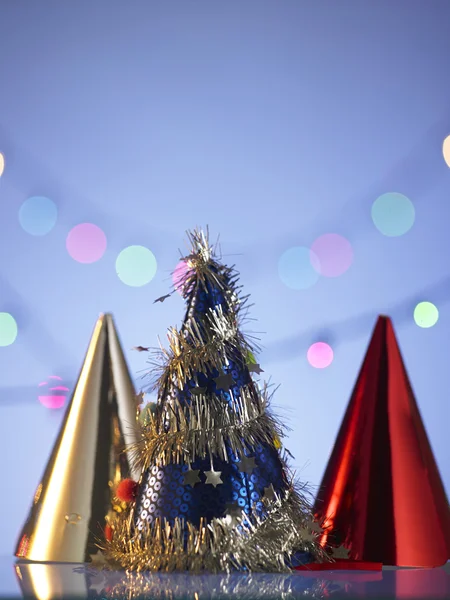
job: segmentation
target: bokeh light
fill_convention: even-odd
[[[18,333],[18,329],[17,324],[14,318],[10,313],[4,312],[0,312],[0,346],[8,346],[14,343],[16,339]]]
[[[318,272],[325,277],[338,277],[347,271],[353,262],[353,249],[349,241],[341,235],[331,233],[325,234],[317,238],[311,246],[312,252],[317,256],[319,263],[319,267]],[[314,262],[312,267],[316,268]]]
[[[0,178],[3,174],[5,166],[5,162],[4,157],[2,153],[0,153]]]
[[[119,254],[116,260],[116,271],[119,278],[124,284],[134,287],[140,287],[149,283],[155,276],[157,269],[157,262],[155,256],[148,248],[137,245],[133,245],[122,250]]]
[[[443,156],[446,163],[449,168],[450,168],[450,135],[445,138],[445,139],[443,143]]]
[[[313,251],[305,247],[293,247],[284,252],[281,256],[278,263],[278,271],[280,279],[287,287],[297,290],[307,289],[313,286],[319,280],[320,264],[318,258]]]
[[[63,383],[62,377],[57,376],[50,376],[48,381],[41,382],[39,385],[39,393],[38,398],[40,403],[45,407],[51,409],[58,409],[64,406],[69,390]]]
[[[102,229],[91,223],[83,223],[72,228],[67,237],[66,242],[66,247],[69,254],[72,258],[78,262],[86,264],[92,263],[98,261],[105,253],[107,245],[107,241],[106,236]]]
[[[175,289],[181,294],[183,293],[183,283],[190,269],[185,261],[181,260],[176,266],[172,274],[172,281]]]
[[[52,230],[56,223],[57,219],[57,208],[54,202],[48,198],[40,196],[35,196],[27,199],[21,206],[19,210],[19,221],[22,228],[29,234],[37,236],[42,236],[47,234]]]
[[[424,301],[417,304],[414,310],[414,320],[416,324],[420,327],[425,328],[429,328],[435,325],[439,318],[439,312],[436,306],[432,302]]]
[[[323,342],[316,342],[310,346],[307,352],[307,359],[311,366],[315,368],[322,369],[328,367],[332,363],[334,356],[333,350],[327,343]]]
[[[403,235],[409,231],[413,225],[415,220],[415,211],[414,206],[409,198],[402,194],[394,192],[390,192],[379,196],[372,205],[371,213],[372,219],[377,229],[384,235],[390,237],[395,237]]]

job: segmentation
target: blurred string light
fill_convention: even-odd
[[[148,248],[138,245],[133,245],[122,250],[119,254],[116,260],[116,272],[120,280],[125,284],[132,287],[140,287],[149,283],[154,277],[157,270],[157,262],[155,256]]]
[[[417,325],[422,328],[429,328],[434,326],[437,322],[439,318],[439,312],[436,306],[432,302],[424,301],[417,304],[414,310],[414,320]]]
[[[0,346],[8,346],[14,343],[17,337],[18,331],[17,323],[14,318],[10,313],[4,312],[0,312]]]
[[[49,376],[47,381],[41,382],[38,386],[39,390],[38,397],[40,403],[45,407],[51,409],[58,409],[64,406],[69,390],[63,383],[62,377],[57,376]]]
[[[450,135],[444,139],[443,146],[442,151],[443,149],[443,156],[446,163],[449,168],[450,168]]]
[[[0,155],[0,178],[3,174],[5,166],[5,161],[4,156],[1,152]]]
[[[324,342],[316,342],[310,346],[307,352],[307,359],[310,365],[318,369],[323,369],[329,367],[333,361],[334,355],[331,346]]]
[[[295,290],[303,290],[311,287],[319,280],[320,266],[319,259],[311,249],[306,247],[294,247],[285,251],[281,256],[278,263],[278,271],[281,281],[288,287]]]
[[[352,264],[354,255],[352,245],[347,239],[340,235],[333,233],[329,233],[321,236],[316,239],[311,246],[311,250],[318,260],[318,272],[323,276],[331,278],[338,277],[347,271]],[[317,269],[317,263],[312,263],[314,268]]]
[[[95,262],[102,258],[106,250],[107,244],[106,235],[100,227],[91,223],[82,223],[72,228],[66,239],[66,247],[69,254],[75,261],[86,264]]]
[[[19,210],[19,221],[22,228],[28,233],[35,236],[42,236],[47,234],[52,230],[56,223],[57,219],[57,208],[55,203],[48,198],[41,196],[35,196],[29,198],[23,202]]]
[[[378,197],[372,205],[371,214],[373,222],[377,229],[384,235],[390,237],[397,237],[406,234],[413,226],[415,219],[415,211],[414,206],[410,199],[401,193],[389,192]]]

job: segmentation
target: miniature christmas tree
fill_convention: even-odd
[[[321,528],[313,521],[311,509],[302,489],[294,483],[280,452],[283,429],[268,409],[270,398],[267,385],[260,389],[251,375],[262,371],[253,356],[256,350],[240,330],[246,315],[248,297],[241,297],[235,270],[219,263],[206,235],[199,230],[188,234],[192,247],[191,254],[185,258],[186,272],[176,285],[187,302],[187,311],[180,330],[169,329],[169,350],[159,349],[153,364],[158,369],[153,388],[158,391],[157,403],[141,421],[142,441],[132,449],[142,473],[137,494],[132,496],[128,513],[123,515],[105,549],[109,560],[127,569],[150,570],[230,571],[236,569],[259,571],[288,571],[292,566],[310,561],[324,561],[328,558],[316,539]]]

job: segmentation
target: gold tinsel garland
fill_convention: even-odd
[[[247,356],[249,352],[256,352],[256,344],[251,345],[246,336],[240,332],[234,322],[234,316],[225,315],[220,306],[207,314],[208,327],[201,331],[196,322],[192,320],[187,321],[181,332],[173,327],[169,329],[167,334],[169,349],[163,348],[161,344],[159,349],[153,350],[151,363],[154,378],[152,390],[162,390],[166,381],[172,381],[181,389],[186,381],[194,377],[196,373],[215,368],[220,372],[228,365],[228,360],[234,356]]]
[[[228,461],[228,449],[239,455],[259,445],[266,443],[272,446],[284,436],[285,430],[267,410],[270,399],[266,389],[254,396],[252,385],[242,388],[240,398],[233,400],[231,407],[218,397],[213,395],[194,397],[190,406],[178,407],[177,415],[182,422],[179,427],[165,431],[152,416],[149,416],[149,424],[141,429],[141,441],[129,447],[128,451],[132,453],[134,462],[142,471],[152,464],[165,465],[171,463],[188,463],[211,454]]]

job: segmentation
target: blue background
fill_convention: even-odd
[[[220,233],[224,261],[237,264],[245,292],[252,294],[254,323],[249,328],[263,332],[261,366],[274,383],[282,383],[274,402],[293,430],[287,443],[301,478],[319,484],[378,313],[391,314],[397,335],[446,489],[450,490],[449,413],[450,171],[442,157],[442,142],[450,132],[450,80],[448,76],[450,6],[447,1],[330,0],[116,1],[3,0],[0,13],[0,149],[7,165],[0,181],[0,311],[13,313],[20,331],[14,344],[0,348],[0,437],[3,478],[0,497],[0,554],[11,554],[64,413],[45,409],[38,401],[38,383],[56,374],[72,389],[98,313],[110,310],[114,315],[130,367],[140,386],[139,372],[146,367],[145,355],[130,351],[134,345],[154,346],[170,325],[179,324],[185,308],[178,294],[161,304],[152,301],[169,291],[171,271],[186,250],[184,230],[209,224],[213,240]],[[281,282],[277,267],[281,253],[293,246],[307,246],[323,233],[339,233],[353,243],[354,263],[341,278],[321,278],[311,289],[292,291]],[[369,211],[376,197],[387,192],[402,192],[414,202],[417,221],[405,237],[385,238],[373,225]],[[118,252],[133,243],[151,248],[159,265],[152,283],[136,289],[123,284],[114,271]],[[65,240],[71,227],[89,221],[104,229],[109,244],[102,259],[92,264],[77,264],[66,251]],[[18,215],[23,201],[34,195],[50,197],[58,207],[57,225],[45,236],[31,236],[21,228]],[[314,370],[305,359],[309,345],[317,341],[327,341],[335,352],[332,366]],[[435,303],[441,314],[435,327],[421,330],[413,321],[414,306],[423,299]]]

